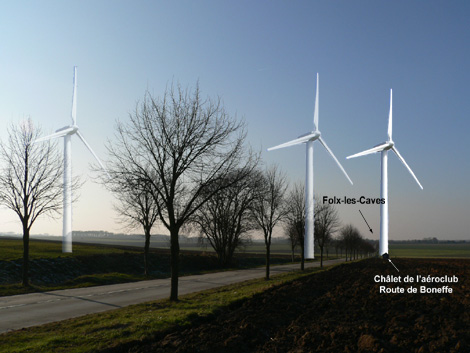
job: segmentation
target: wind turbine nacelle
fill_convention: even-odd
[[[388,141],[381,143],[373,147],[373,148],[386,145],[382,150],[389,150],[394,146],[394,142],[392,141]]]
[[[56,133],[67,130],[70,130],[67,133],[67,135],[71,135],[75,133],[78,129],[78,126],[74,125],[70,126],[66,126],[57,130],[56,129]]]
[[[316,130],[318,131],[312,131],[301,135],[297,137],[300,138],[307,136],[309,136],[311,137],[307,140],[309,141],[313,141],[318,139],[321,135],[320,131]]]

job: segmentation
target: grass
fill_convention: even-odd
[[[96,245],[74,244],[73,247],[73,253],[62,253],[62,244],[58,241],[34,240],[30,240],[30,260],[37,259],[49,259],[61,257],[74,257],[79,256],[102,255],[114,253],[141,253],[141,250],[134,250],[124,249],[116,247]],[[10,261],[22,259],[23,255],[23,244],[21,239],[2,239],[0,236],[0,261]]]
[[[174,329],[188,326],[197,321],[214,315],[223,310],[240,304],[242,300],[246,299],[271,287],[283,284],[325,269],[313,268],[303,272],[297,271],[273,276],[271,280],[258,279],[182,296],[179,302],[171,302],[167,300],[162,300],[131,306],[102,313],[88,315],[81,317],[7,333],[0,335],[0,352],[81,352],[93,352],[109,348],[150,340]]]
[[[402,244],[390,243],[390,255],[393,257],[424,258],[470,258],[470,243],[444,244]]]
[[[35,292],[100,285],[129,282],[137,281],[147,279],[142,274],[130,273],[119,273],[112,271],[105,273],[84,274],[60,283],[52,284],[42,284],[34,283],[35,277],[31,276],[32,284],[28,287],[23,287],[20,282],[16,283],[0,284],[0,296],[23,294]],[[41,240],[30,240],[30,260],[46,259],[51,260],[61,258],[71,258],[86,257],[90,258],[97,255],[122,254],[142,254],[142,249],[122,248],[103,245],[94,245],[74,244],[74,253],[62,253],[62,246],[61,242]],[[23,244],[21,239],[4,239],[0,238],[0,261],[12,261],[22,263],[23,249]],[[56,273],[60,273],[62,269],[58,268]],[[102,266],[106,266],[103,262]]]

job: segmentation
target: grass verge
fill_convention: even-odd
[[[114,347],[136,344],[137,342],[148,341],[174,329],[189,326],[199,320],[203,320],[231,307],[240,305],[243,300],[274,286],[281,285],[311,274],[331,268],[331,266],[322,269],[314,268],[273,276],[271,280],[258,279],[182,296],[179,302],[171,302],[167,300],[160,300],[143,304],[134,305],[124,308],[43,325],[2,334],[0,336],[0,352],[95,352]]]

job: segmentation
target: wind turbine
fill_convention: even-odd
[[[389,259],[388,248],[388,232],[389,228],[388,205],[388,151],[391,150],[396,154],[398,158],[404,165],[420,187],[422,190],[423,188],[416,176],[396,148],[392,139],[392,88],[390,91],[390,106],[388,126],[388,140],[370,149],[347,157],[347,159],[353,158],[379,152],[381,152],[381,198],[385,200],[384,204],[380,204],[380,231],[379,250],[379,254],[383,256],[384,259]]]
[[[316,94],[313,127],[314,125],[314,130],[298,137],[298,138],[274,147],[268,148],[268,151],[301,144],[306,143],[306,171],[305,194],[305,218],[304,255],[306,259],[314,259],[314,184],[313,161],[314,144],[315,140],[318,140],[332,157],[351,184],[352,186],[353,183],[344,169],[333,153],[327,145],[318,129],[319,112],[319,76],[317,72]]]
[[[63,236],[62,251],[65,253],[72,253],[72,166],[71,143],[72,135],[76,134],[92,154],[102,168],[107,172],[105,167],[80,132],[76,122],[76,108],[77,86],[77,68],[75,65],[74,69],[73,90],[71,119],[73,124],[57,130],[52,134],[35,140],[34,143],[61,137],[64,137],[64,166],[63,217]]]

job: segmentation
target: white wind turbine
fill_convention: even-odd
[[[307,259],[314,259],[314,184],[313,161],[314,141],[318,140],[332,157],[351,184],[353,184],[347,173],[342,166],[321,136],[319,129],[318,131],[319,107],[319,76],[317,72],[316,96],[315,100],[314,121],[313,120],[314,131],[304,134],[293,140],[274,147],[268,148],[268,151],[305,143],[306,145],[306,171],[305,194],[305,225],[304,248],[304,257]]]
[[[61,137],[64,137],[64,170],[63,213],[63,242],[62,251],[65,253],[72,253],[72,166],[71,143],[72,135],[76,134],[82,141],[98,162],[101,167],[107,172],[105,167],[80,132],[76,123],[76,107],[77,85],[77,68],[75,65],[74,70],[72,109],[71,117],[72,119],[72,125],[66,126],[58,130],[52,134],[38,139],[33,142],[39,142]]]
[[[378,152],[381,152],[381,198],[385,199],[385,203],[380,204],[380,229],[379,252],[385,259],[389,259],[388,248],[388,235],[389,225],[388,210],[388,150],[392,150],[404,165],[420,187],[422,190],[423,188],[416,176],[396,148],[392,139],[392,88],[390,94],[390,106],[388,126],[388,140],[385,142],[370,149],[347,157],[347,159],[353,158]]]

